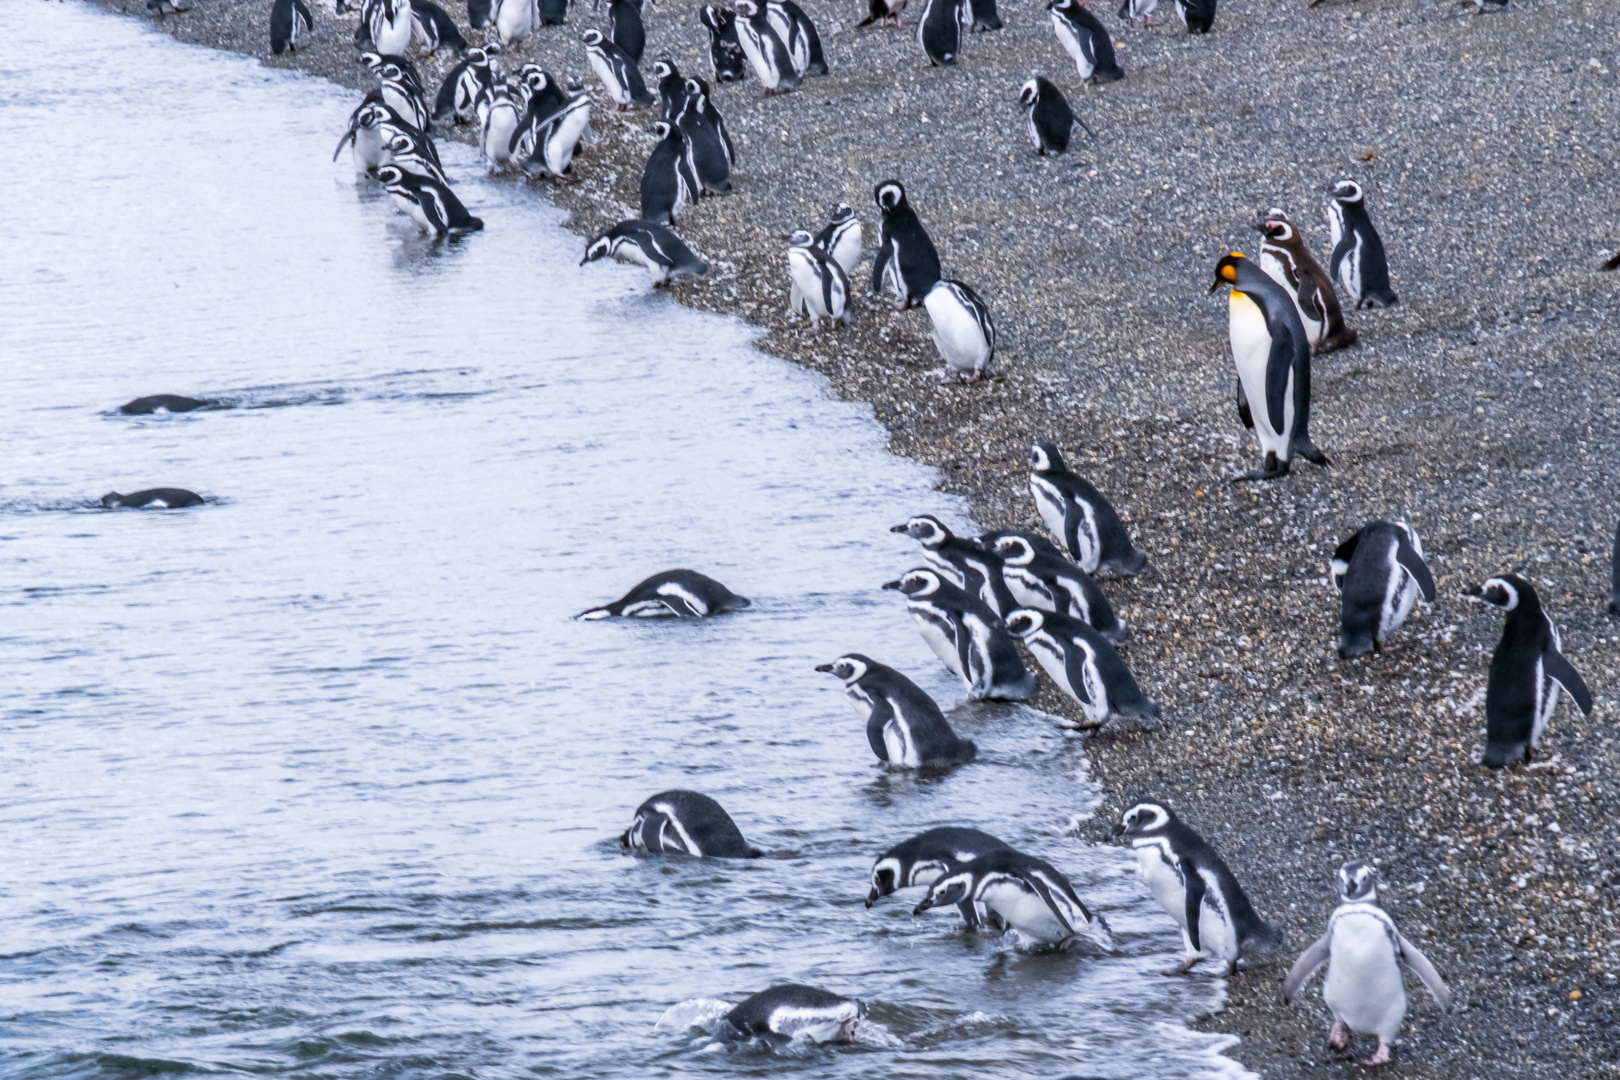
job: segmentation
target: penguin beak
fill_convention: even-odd
[[[886,590],[897,590],[901,588],[901,581],[895,580],[883,584],[882,588]]]
[[[908,531],[909,526],[905,524],[901,524],[892,527],[888,530],[892,533],[904,533]]]
[[[876,888],[873,888],[865,899],[864,904],[867,909],[871,909],[880,897]]]
[[[932,905],[929,899],[925,897],[914,909],[913,914],[920,915],[926,911],[931,909]]]
[[[833,671],[833,664],[829,663],[824,663],[815,667],[816,672],[829,673]]]
[[[1483,598],[1484,592],[1482,585],[1477,584],[1467,588],[1463,593],[1463,597],[1479,599]]]
[[[1212,294],[1218,290],[1226,282],[1218,276],[1208,291],[1208,294]]]

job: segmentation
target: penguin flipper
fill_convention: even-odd
[[[971,900],[963,900],[956,905],[967,927],[971,929],[978,929],[979,923],[975,903]]]
[[[1078,532],[1085,513],[1079,509],[1078,501],[1066,498],[1063,541],[1071,559],[1078,565],[1082,558]],[[1051,600],[1050,590],[1043,590]]]
[[[1285,979],[1282,989],[1282,999],[1284,1003],[1290,1002],[1304,983],[1329,957],[1331,938],[1331,934],[1324,934],[1303,953],[1298,958]]]
[[[1186,925],[1185,934],[1193,952],[1202,952],[1202,947],[1199,935],[1199,924],[1202,905],[1207,886],[1202,876],[1195,868],[1189,867],[1191,871],[1183,874],[1184,882],[1184,898]]]
[[[1069,642],[1069,647],[1064,649],[1067,680],[1079,702],[1083,705],[1094,704],[1087,691],[1084,668],[1088,658],[1088,654],[1077,641]]]
[[[1585,715],[1590,715],[1593,705],[1592,696],[1583,679],[1566,658],[1555,648],[1549,647],[1542,657],[1544,671],[1568,693]]]
[[[896,718],[892,705],[886,697],[877,697],[872,704],[872,711],[868,719],[866,730],[870,745],[877,757],[886,763],[890,760],[883,733],[886,726]]]
[[[873,260],[870,290],[873,294],[878,294],[883,290],[886,269],[894,254],[892,241],[885,235]]]
[[[1403,536],[1399,540],[1396,556],[1399,563],[1413,578],[1418,585],[1425,600],[1432,603],[1435,599],[1435,585],[1428,567],[1422,558]]]
[[[1030,874],[1025,880],[1040,899],[1044,902],[1058,922],[1064,929],[1067,936],[1065,940],[1077,936],[1077,932],[1064,912],[1054,899],[1050,887],[1038,874]],[[1090,914],[1081,903],[1081,909],[1089,919]],[[1060,944],[1060,948],[1066,947]]]
[[[1293,370],[1295,346],[1291,331],[1284,323],[1272,327],[1276,332],[1273,337],[1266,372],[1266,411],[1273,431],[1280,433],[1285,429],[1285,402],[1289,376]]]
[[[1425,956],[1402,935],[1399,935],[1399,950],[1402,958],[1413,971],[1425,984],[1445,1014],[1450,1014],[1454,1008],[1454,999],[1449,989],[1442,978]]]
[[[1599,266],[1600,271],[1614,271],[1620,268],[1620,253],[1618,253]]]

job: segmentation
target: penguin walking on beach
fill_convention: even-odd
[[[803,74],[782,37],[773,26],[764,0],[736,0],[734,25],[740,47],[763,87],[764,94],[768,96],[796,89],[802,82]]]
[[[494,0],[494,23],[499,41],[503,46],[521,42],[533,33],[538,14],[535,0]]]
[[[646,37],[640,6],[635,0],[610,0],[608,9],[609,29],[608,39],[632,60],[639,67],[644,53]]]
[[[966,0],[924,0],[925,5],[917,26],[917,41],[932,66],[953,66],[960,51],[962,25],[964,21]]]
[[[590,66],[611,99],[621,112],[634,105],[641,106],[654,104],[656,100],[648,90],[636,63],[599,31],[593,29],[585,32],[580,40],[585,44]]]
[[[737,154],[722,115],[712,100],[707,82],[693,75],[683,83],[684,103],[674,122],[684,138],[689,169],[699,186],[694,190],[699,194],[720,195],[730,193],[732,172],[737,160]]]
[[[1002,535],[996,542],[992,552],[1001,559],[1001,575],[1017,605],[1057,613],[1085,623],[1115,645],[1124,643],[1130,635],[1126,623],[1118,617],[1100,587],[1078,566],[1069,560],[1042,553],[1027,539],[1015,533]]]
[[[483,229],[484,224],[481,219],[471,216],[447,184],[434,177],[407,172],[397,165],[391,164],[379,167],[377,176],[392,197],[397,208],[417,222],[424,230],[440,236],[458,235]]]
[[[1255,430],[1264,457],[1262,470],[1239,475],[1238,481],[1269,480],[1287,476],[1294,453],[1324,467],[1330,462],[1308,437],[1310,401],[1310,350],[1303,324],[1290,294],[1240,253],[1233,253],[1220,260],[1210,292],[1230,284],[1229,317],[1230,340],[1239,377],[1238,408],[1240,419]],[[1261,407],[1251,412],[1254,401]]]
[[[313,14],[303,0],[275,0],[270,14],[270,36],[272,53],[276,55],[288,50],[296,51],[299,40],[312,32],[314,24]]]
[[[431,56],[443,51],[464,53],[469,46],[449,14],[442,8],[428,0],[411,0],[413,34],[424,52]]]
[[[947,826],[932,828],[891,847],[877,858],[871,871],[871,887],[864,904],[869,910],[879,900],[904,888],[931,886],[948,867],[969,862],[981,855],[1009,847],[1003,841],[977,829]],[[956,904],[965,924],[972,930],[989,921],[983,916],[986,909],[970,900],[962,900]]]
[[[1049,0],[1047,5],[1057,39],[1076,64],[1081,81],[1100,83],[1118,81],[1124,77],[1124,72],[1118,65],[1111,39],[1101,22],[1085,5],[1084,0]]]
[[[619,837],[622,848],[652,854],[684,854],[696,857],[723,858],[758,858],[764,853],[749,845],[731,817],[714,798],[693,791],[676,789],[655,794],[638,807],[630,827]]]
[[[875,187],[874,198],[882,214],[878,251],[874,258],[870,289],[873,295],[886,291],[892,294],[896,310],[903,310],[922,304],[931,289],[943,276],[938,253],[907,198],[903,185],[897,180],[888,180]]]
[[[1156,726],[1160,715],[1158,704],[1144,695],[1111,642],[1086,623],[1065,615],[1021,607],[1010,612],[1004,621],[1008,631],[1020,637],[1052,680],[1079,704],[1086,719],[1082,730],[1097,730],[1111,721],[1133,723],[1145,730]]]
[[[484,48],[469,49],[446,76],[434,100],[432,119],[440,123],[453,120],[457,124],[471,124],[477,117],[477,102],[480,96],[492,89],[494,80],[490,59],[499,52],[499,43],[492,43]]]
[[[1024,84],[1020,91],[1020,103],[1025,111],[1027,132],[1038,155],[1067,153],[1074,129],[1078,126],[1089,135],[1095,136],[1089,127],[1074,114],[1065,96],[1053,83],[1041,76],[1036,76]]]
[[[678,129],[661,120],[653,125],[659,140],[645,166],[640,187],[641,220],[671,225],[676,224],[674,215],[696,198],[697,181],[691,174],[686,155],[685,141]]]
[[[995,327],[987,304],[972,288],[957,280],[941,279],[932,286],[923,299],[932,324],[932,337],[946,366],[938,375],[941,382],[975,383],[986,374],[994,360],[996,341]]]
[[[962,679],[969,699],[1028,701],[1035,695],[1037,680],[1026,670],[1006,627],[982,601],[949,583],[940,573],[928,568],[917,568],[882,586],[905,594],[909,612],[921,635],[948,669]]]
[[[480,146],[491,174],[503,172],[514,164],[511,152],[513,139],[520,119],[519,111],[504,81],[494,85],[489,95],[480,106],[482,129]]]
[[[1279,284],[1292,294],[1314,353],[1324,353],[1357,344],[1357,332],[1346,327],[1342,311],[1332,281],[1317,261],[1285,213],[1274,207],[1255,228],[1265,236],[1258,258],[1260,267]]]
[[[1116,511],[1099,490],[1088,481],[1068,469],[1056,444],[1044,442],[1032,445],[1029,456],[1031,492],[1042,520],[1051,535],[1061,540],[1070,558],[1088,574],[1102,573],[1132,575],[1142,572],[1148,566],[1147,553],[1135,547]]]
[[[797,230],[791,236],[787,254],[790,273],[790,308],[794,313],[807,315],[814,333],[820,333],[822,319],[849,323],[853,320],[849,309],[850,293],[848,278],[843,269],[818,246],[807,230]]]
[[[868,16],[856,24],[857,29],[881,22],[897,28],[901,26],[903,12],[906,6],[907,0],[870,0]]]
[[[977,753],[974,742],[958,737],[933,699],[900,672],[855,652],[816,667],[817,671],[831,673],[844,681],[846,694],[857,716],[865,723],[869,744],[880,761],[913,769],[945,769],[973,761]]]
[[[828,221],[815,236],[815,243],[841,266],[848,276],[853,276],[861,260],[863,252],[862,224],[854,209],[845,203],[839,202],[831,207],[828,214]]]
[[[736,14],[731,11],[709,3],[700,9],[699,18],[709,34],[709,53],[713,75],[717,82],[730,82],[741,81],[745,78],[749,62],[738,37]]]
[[[1234,975],[1240,958],[1271,951],[1281,944],[1281,934],[1258,917],[1235,876],[1211,845],[1160,802],[1140,802],[1127,809],[1112,834],[1127,839],[1137,858],[1140,878],[1183,934],[1184,960],[1160,974],[1167,976],[1184,975],[1207,958],[1226,962],[1225,977]]]
[[[1332,187],[1332,199],[1327,208],[1333,246],[1328,272],[1355,302],[1355,308],[1392,306],[1400,302],[1390,283],[1385,248],[1366,208],[1364,191],[1358,183],[1344,179]]]
[[[1413,528],[1405,522],[1372,521],[1335,549],[1330,567],[1333,583],[1341,595],[1341,638],[1338,650],[1340,658],[1350,659],[1374,650],[1381,655],[1393,649],[1385,644],[1386,637],[1404,622],[1420,594],[1430,604],[1435,601],[1435,584],[1423,557],[1421,541]]]
[[[1174,0],[1177,15],[1189,34],[1207,34],[1211,32],[1216,14],[1216,0]]]
[[[978,596],[997,616],[1016,605],[1003,603],[998,592],[1010,597],[1000,579],[1000,560],[979,541],[969,538],[956,536],[937,518],[931,515],[918,515],[899,525],[891,527],[890,531],[907,535],[921,542],[928,565],[971,596]],[[992,581],[1002,586],[999,591],[988,587]]]
[[[1398,931],[1391,917],[1378,905],[1375,869],[1358,861],[1349,861],[1338,872],[1339,905],[1330,916],[1327,931],[1298,958],[1283,983],[1282,1001],[1289,1003],[1319,966],[1329,964],[1323,984],[1323,998],[1335,1018],[1328,1042],[1337,1050],[1347,1049],[1352,1033],[1377,1035],[1379,1049],[1362,1064],[1372,1066],[1389,1063],[1391,1047],[1405,1019],[1407,1004],[1402,961],[1423,981],[1444,1014],[1454,1009],[1451,991],[1428,959]]]
[[[1507,613],[1501,638],[1493,654],[1488,677],[1485,705],[1487,730],[1482,765],[1497,769],[1519,760],[1530,763],[1546,726],[1556,710],[1561,687],[1587,716],[1592,712],[1593,698],[1582,677],[1560,651],[1560,633],[1544,610],[1532,585],[1520,576],[1508,573],[1467,589],[1464,595],[1502,609]]]
[[[737,611],[751,606],[751,601],[734,593],[718,581],[699,572],[684,568],[660,572],[640,582],[622,597],[608,604],[588,609],[575,617],[581,620],[592,621],[612,617],[641,618],[704,618]]]
[[[970,902],[984,905],[1029,943],[1056,945],[1059,951],[1066,951],[1083,936],[1109,952],[1114,948],[1108,924],[1101,915],[1094,915],[1079,898],[1067,878],[1045,861],[1007,847],[985,851],[966,863],[955,863],[945,868],[929,887],[926,895],[913,911],[917,915],[933,908]]]

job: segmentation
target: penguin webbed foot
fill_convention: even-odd
[[[1329,1045],[1337,1050],[1343,1050],[1347,1048],[1350,1042],[1350,1036],[1347,1026],[1342,1019],[1336,1019],[1328,1037]]]
[[[1287,476],[1291,470],[1287,461],[1278,462],[1268,455],[1267,467],[1258,470],[1245,473],[1233,478],[1231,482],[1235,484],[1240,483],[1275,480]]]
[[[1197,956],[1191,956],[1185,958],[1177,964],[1160,971],[1160,975],[1166,977],[1172,977],[1187,976],[1195,966],[1202,962],[1205,957]]]
[[[1391,1062],[1391,1046],[1380,1038],[1378,1049],[1373,1056],[1361,1062],[1364,1067],[1381,1066]]]

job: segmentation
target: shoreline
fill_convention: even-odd
[[[1593,272],[1620,237],[1609,203],[1616,152],[1617,14],[1590,0],[1519,2],[1505,14],[1465,19],[1440,6],[1256,1],[1222,8],[1211,37],[1187,39],[1163,6],[1158,27],[1137,31],[1101,11],[1128,78],[1083,92],[1038,6],[1003,4],[1004,32],[968,37],[957,69],[929,69],[914,41],[915,9],[902,32],[852,28],[865,11],[809,0],[833,73],[780,98],[760,99],[757,81],[715,88],[741,156],[733,195],[686,208],[677,231],[712,267],[670,289],[686,305],[740,317],[766,330],[757,347],[827,375],[838,398],[871,403],[894,452],[934,466],[980,524],[1038,527],[1023,462],[1028,443],[1052,438],[1111,499],[1159,574],[1100,582],[1135,634],[1123,656],[1166,717],[1156,732],[1091,739],[1087,752],[1105,799],[1081,839],[1101,841],[1129,798],[1160,796],[1218,848],[1287,945],[1229,981],[1226,1009],[1191,1026],[1242,1037],[1227,1054],[1266,1076],[1314,1076],[1333,1061],[1317,982],[1293,1008],[1275,1002],[1283,972],[1326,925],[1338,863],[1354,856],[1381,866],[1385,906],[1467,1005],[1446,1018],[1412,979],[1408,1025],[1388,1076],[1620,1076],[1620,918],[1620,754],[1613,723],[1620,634],[1603,616],[1620,447],[1612,315],[1620,276]],[[1231,409],[1224,302],[1202,295],[1221,252],[1257,247],[1247,226],[1266,205],[1286,206],[1324,263],[1323,192],[1340,175],[1361,180],[1389,251],[1401,307],[1346,315],[1362,346],[1316,359],[1314,436],[1334,462],[1261,487],[1226,482],[1256,459]],[[940,387],[926,316],[861,299],[853,325],[814,336],[786,314],[785,233],[819,225],[829,203],[849,201],[875,244],[874,184],[900,177],[946,265],[989,301],[1000,333],[995,382]],[[1502,620],[1456,599],[1462,588],[1509,567],[1527,571],[1599,703],[1590,719],[1561,704],[1537,766],[1488,777],[1478,766],[1485,669]],[[1440,592],[1393,637],[1400,652],[1346,663],[1336,659],[1337,603],[1323,576],[1331,548],[1371,517],[1406,517],[1421,533]],[[189,12],[151,21],[180,40],[245,53],[357,88],[370,84],[348,41],[356,20],[318,9],[316,38],[300,53],[269,57],[266,6],[198,0]],[[582,239],[633,211],[652,111],[598,112],[573,184],[541,185]],[[1067,157],[1035,158],[1024,134],[1016,89],[1035,69],[1057,82],[1100,138],[1078,140]],[[648,53],[707,77],[706,40],[689,7],[648,6]],[[533,59],[557,74],[589,76],[577,34],[606,17],[582,7],[502,63]],[[1071,718],[1077,711],[1045,681],[1036,707]],[[431,92],[449,66],[416,58]],[[97,0],[104,9],[147,17],[143,4]]]

